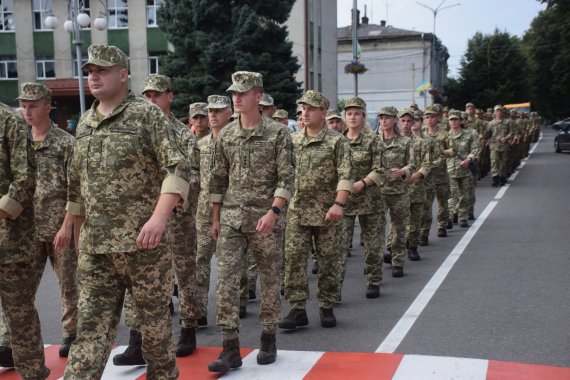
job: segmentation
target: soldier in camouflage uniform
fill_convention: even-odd
[[[338,110],[334,109],[331,109],[327,111],[326,121],[328,129],[332,129],[340,133],[344,132],[346,128],[346,126]]]
[[[73,136],[54,125],[48,116],[51,110],[51,90],[42,84],[23,83],[19,97],[21,110],[30,127],[31,145],[36,167],[36,187],[34,195],[34,206],[36,269],[36,292],[40,283],[48,257],[55,274],[60,290],[62,309],[62,320],[63,342],[59,350],[60,357],[67,357],[72,341],[75,340],[77,327],[77,291],[75,274],[77,266],[77,256],[68,249],[56,249],[59,239],[66,240],[67,246],[72,238],[74,218],[65,212],[65,206],[67,199],[68,171],[72,157],[74,140]],[[2,317],[0,340],[0,346],[9,347],[9,331]]]
[[[189,120],[190,128],[191,132],[195,134],[196,138],[199,140],[206,136],[210,133],[208,122],[208,118],[207,103],[201,102],[198,102],[190,104],[189,109]]]
[[[286,126],[288,126],[288,114],[286,110],[284,109],[276,109],[276,110],[272,118],[276,121]]]
[[[198,203],[198,209],[196,217],[197,238],[198,244],[196,260],[197,264],[196,272],[197,290],[197,298],[199,305],[201,318],[198,325],[203,326],[207,325],[208,295],[210,282],[211,264],[212,257],[216,250],[216,244],[211,235],[210,230],[212,223],[211,205],[209,201],[209,189],[208,189],[212,165],[211,161],[214,153],[215,142],[220,132],[228,123],[232,112],[230,100],[227,96],[213,95],[208,97],[208,108],[209,124],[212,132],[198,142],[198,146],[200,157],[200,175],[201,185]]]
[[[285,296],[291,307],[289,314],[279,323],[279,328],[290,329],[307,325],[306,302],[309,295],[307,275],[307,256],[311,250],[312,238],[315,237],[317,260],[319,264],[317,290],[321,323],[323,327],[336,327],[336,319],[333,312],[333,307],[338,296],[339,256],[341,252],[338,247],[340,227],[348,197],[352,190],[354,178],[352,169],[349,143],[343,135],[326,127],[325,123],[329,101],[319,92],[309,90],[296,103],[302,105],[305,129],[292,135],[294,152],[295,172],[295,190],[288,211],[285,244]],[[341,254],[347,254],[345,249]]]
[[[345,121],[348,127],[344,134],[349,141],[355,180],[352,191],[352,195],[348,200],[344,212],[340,245],[340,274],[339,293],[341,292],[346,270],[347,254],[350,249],[356,216],[358,216],[364,243],[364,253],[366,284],[367,285],[365,294],[367,298],[377,298],[380,294],[380,285],[382,277],[382,270],[381,253],[384,246],[385,213],[379,187],[380,179],[378,173],[372,169],[375,158],[379,153],[378,136],[365,126],[366,110],[366,103],[359,97],[346,99],[344,111]]]
[[[255,258],[260,277],[261,289],[261,302],[259,316],[262,326],[261,345],[257,358],[258,364],[270,364],[276,360],[276,328],[281,314],[279,276],[282,259],[282,240],[279,231],[284,226],[279,214],[291,196],[294,174],[290,133],[286,127],[260,114],[259,105],[263,92],[262,74],[244,71],[232,73],[232,84],[227,91],[231,93],[235,110],[240,114],[239,118],[223,129],[217,138],[209,187],[209,198],[212,203],[212,237],[217,240],[217,256],[218,276],[216,292],[217,298],[217,323],[222,330],[223,350],[217,360],[209,364],[208,369],[213,372],[223,373],[242,365],[239,349],[239,297],[240,275],[244,266],[246,251],[249,247]]]
[[[272,96],[270,94],[264,93],[262,96],[262,98],[259,103],[259,108],[261,113],[265,116],[270,117],[268,118],[273,118],[276,111],[276,108],[274,104],[274,100]]]
[[[118,47],[103,45],[91,45],[88,50],[88,62],[82,66],[89,72],[88,79],[89,87],[96,100],[78,123],[76,143],[71,167],[67,209],[72,215],[85,216],[79,240],[80,252],[77,275],[79,292],[78,336],[72,346],[64,375],[64,379],[93,379],[101,377],[115,338],[126,289],[131,292],[142,335],[142,351],[147,364],[147,377],[154,379],[177,379],[178,373],[173,347],[169,305],[172,288],[172,259],[165,244],[160,244],[169,217],[175,207],[184,209],[188,206],[189,166],[186,152],[171,121],[158,107],[129,92],[128,83],[127,57]]]
[[[34,303],[36,288],[36,274],[34,240],[34,217],[33,198],[35,182],[33,154],[28,147],[28,132],[25,122],[5,104],[0,103],[0,299],[11,333],[13,362],[9,361],[8,352],[0,349],[0,367],[15,367],[22,379],[46,379],[50,371],[45,365],[44,350],[39,319]]]
[[[397,118],[398,110],[394,107],[389,106],[380,108],[378,113],[380,140],[380,154],[375,164],[375,168],[381,176],[380,185],[381,193],[390,216],[390,236],[389,240],[390,254],[384,255],[384,262],[392,264],[392,277],[400,277],[404,275],[403,268],[406,243],[406,229],[409,222],[410,212],[410,201],[407,180],[415,170],[413,159],[412,143],[409,138],[401,135],[397,127]]]
[[[473,194],[473,181],[472,174],[469,168],[470,162],[474,161],[478,155],[480,150],[480,145],[478,135],[468,130],[462,130],[460,126],[460,111],[453,110],[449,112],[449,120],[451,128],[448,137],[448,149],[443,152],[447,157],[447,169],[450,180],[450,187],[452,195],[449,200],[449,209],[454,212],[456,211],[459,219],[460,227],[467,228],[468,224],[467,220],[470,207],[474,203]]]
[[[488,125],[486,138],[490,140],[491,158],[491,164],[492,186],[502,186],[506,184],[508,173],[508,160],[510,148],[510,142],[514,135],[514,132],[510,122],[504,119],[504,111],[501,105],[494,106],[494,118]]]

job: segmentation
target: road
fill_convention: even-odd
[[[311,298],[307,307],[309,326],[295,331],[279,331],[277,341],[279,350],[294,351],[388,353],[478,359],[570,367],[570,305],[569,284],[570,252],[568,236],[570,173],[570,153],[555,154],[552,144],[555,132],[545,128],[541,139],[530,156],[511,178],[507,187],[493,188],[488,177],[477,183],[476,220],[469,229],[453,228],[447,238],[438,238],[433,227],[429,246],[420,248],[421,262],[406,261],[404,278],[391,278],[389,266],[385,265],[380,299],[366,299],[363,271],[363,251],[356,232],[340,304],[334,309],[339,323],[335,329],[325,329],[320,326],[316,298],[316,275],[310,275]],[[52,270],[47,268],[37,298],[37,304],[42,323],[45,344],[59,344],[61,340],[59,322],[59,297]],[[247,318],[242,320],[240,342],[242,347],[258,348],[260,329],[257,319],[259,298],[249,302]],[[215,324],[215,299],[211,290],[208,327],[199,329],[197,337],[199,347],[221,347],[221,340]],[[128,332],[122,323],[116,345],[128,344]],[[177,337],[178,329],[175,315],[173,325]],[[290,310],[284,300],[283,314]],[[215,267],[211,286],[215,289]]]

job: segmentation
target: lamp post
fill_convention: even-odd
[[[417,4],[430,10],[433,14],[433,23],[432,44],[430,62],[431,69],[430,70],[430,83],[434,86],[435,68],[435,62],[436,34],[436,19],[438,12],[455,6],[459,6],[461,3],[457,3],[443,7],[442,6],[446,0],[442,0],[441,2],[435,9],[425,4],[416,1]]]
[[[357,0],[353,0],[352,28],[353,62],[356,62],[358,57],[358,41],[357,39],[358,23]],[[358,95],[358,74],[354,72],[354,96],[357,97]]]
[[[82,0],[69,0],[68,7],[68,11],[69,19],[64,22],[64,28],[67,32],[72,33],[72,42],[75,46],[76,50],[76,64],[78,75],[78,80],[80,103],[80,109],[82,115],[85,111],[85,93],[81,60],[82,55],[81,48],[83,42],[81,38],[81,29],[89,26],[91,21],[89,14],[86,13],[84,3]],[[94,21],[94,26],[99,30],[104,30],[107,26],[106,13],[101,13]],[[58,18],[51,14],[45,18],[45,23],[47,27],[53,30],[57,28],[59,24]]]

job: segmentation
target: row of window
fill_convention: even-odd
[[[36,79],[41,80],[52,79],[56,79],[55,70],[55,61],[48,57],[36,60]],[[16,60],[10,59],[5,60],[0,60],[0,80],[12,80],[18,78],[17,64]],[[158,56],[148,57],[148,74],[158,74],[159,72]],[[78,75],[76,62],[74,59],[73,70],[73,77],[78,79]],[[87,63],[87,58],[82,58],[82,64]]]
[[[107,0],[106,8],[107,12],[107,21],[109,29],[128,28],[128,13],[127,0]],[[45,21],[46,17],[52,14],[52,0],[32,0],[33,27],[35,31],[48,31],[52,29],[46,28]],[[0,0],[0,31],[15,31],[14,10],[14,4],[15,0]],[[157,27],[157,10],[163,4],[164,0],[146,0],[147,26],[153,27]],[[80,0],[80,5],[82,12],[90,14],[90,0]]]

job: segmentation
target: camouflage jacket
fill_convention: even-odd
[[[80,252],[90,254],[100,254],[137,251],[136,239],[141,229],[151,216],[161,193],[180,194],[184,209],[188,205],[189,171],[186,151],[176,133],[175,127],[158,107],[130,93],[105,119],[99,121],[96,111],[99,102],[95,101],[90,110],[83,114],[78,124],[76,139],[70,173],[67,210],[74,215],[86,215],[80,234]]]
[[[65,210],[67,199],[68,173],[73,153],[74,136],[53,125],[46,137],[40,144],[33,146],[36,165],[36,188],[34,196],[35,228],[35,241],[52,242],[63,222],[65,215]]]
[[[306,129],[292,134],[295,170],[295,184],[294,193],[288,211],[287,221],[306,226],[321,226],[332,223],[325,220],[326,213],[334,203],[337,191],[344,190],[352,192],[354,178],[351,160],[351,152],[348,140],[343,135],[324,126],[316,137],[310,139],[306,134]]]
[[[195,217],[197,210],[198,200],[200,189],[200,155],[198,147],[198,141],[196,137],[186,125],[172,115],[169,118],[171,122],[177,127],[177,133],[181,139],[183,147],[185,147],[187,152],[189,168],[189,193],[188,197],[189,205],[188,211]]]
[[[275,196],[290,200],[294,179],[294,169],[292,161],[291,137],[288,128],[266,117],[262,117],[258,126],[252,131],[248,131],[242,128],[240,119],[236,120],[221,130],[216,141],[209,187],[209,200],[213,203],[222,203],[220,224],[228,225],[243,232],[255,232],[257,222],[271,208]],[[283,217],[275,226],[280,229],[283,225]]]
[[[33,216],[33,196],[35,184],[35,175],[33,157],[28,144],[28,132],[25,121],[7,106],[0,102],[0,209],[10,214],[8,218],[0,220],[0,265],[32,259],[35,254],[33,237],[34,229]]]
[[[377,174],[373,169],[374,158],[379,155],[379,144],[378,142],[379,136],[374,134],[369,128],[363,127],[358,137],[353,140],[349,139],[352,161],[352,165],[355,181],[359,181],[367,177],[373,180],[377,178]],[[357,194],[352,194],[348,200],[344,211],[344,215],[366,215],[380,212],[382,206],[380,190],[379,186],[366,186],[362,191]],[[343,133],[346,137],[348,129]]]
[[[381,193],[389,195],[408,193],[408,186],[405,180],[415,171],[413,159],[412,143],[410,138],[398,135],[390,141],[386,142],[382,136],[379,137],[380,151],[379,159],[375,164],[375,170],[381,175],[380,183]],[[392,168],[404,169],[405,173],[404,177],[395,178],[389,173]]]
[[[212,167],[211,168],[212,159],[215,148],[215,144],[216,140],[213,136],[213,134],[209,134],[198,141],[198,146],[200,158],[200,179],[201,181],[196,220],[198,224],[205,225],[203,224],[210,225],[212,222],[212,218],[211,205],[209,199],[209,184]]]
[[[476,131],[480,140],[484,139],[487,129],[487,122],[484,121],[476,118],[472,119],[469,119],[466,124],[466,127],[468,127]]]
[[[486,137],[490,139],[490,149],[497,151],[509,151],[510,147],[509,142],[503,142],[499,140],[504,137],[510,138],[514,136],[514,132],[511,123],[507,120],[504,119],[500,121],[495,119],[488,123],[487,133]]]
[[[449,149],[448,132],[438,129],[438,131],[434,133],[430,133],[429,128],[426,128],[425,134],[430,137],[436,140],[438,144],[438,154],[434,158],[434,166],[431,173],[433,182],[434,184],[449,183],[449,179],[447,171],[446,157],[442,151]]]
[[[426,190],[425,185],[426,179],[430,177],[430,173],[433,168],[434,155],[435,153],[433,140],[429,139],[425,139],[420,136],[412,134],[410,138],[412,142],[412,150],[413,154],[412,159],[416,172],[420,172],[424,176],[410,186],[409,187],[410,203],[419,203],[425,201],[425,194]]]
[[[480,143],[477,132],[473,130],[460,130],[459,133],[455,134],[451,130],[448,136],[448,146],[453,149],[456,155],[447,158],[447,170],[450,178],[462,178],[472,175],[469,167],[465,168],[460,165],[461,159],[471,158],[473,160],[477,159],[480,152]]]

